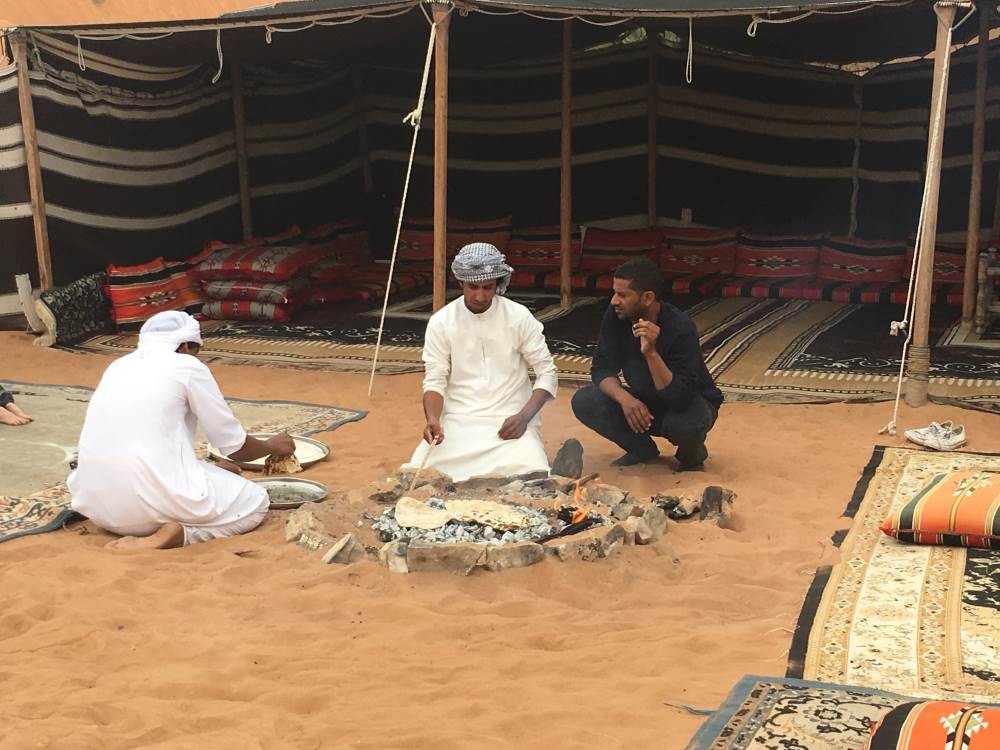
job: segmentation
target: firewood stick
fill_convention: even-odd
[[[414,489],[417,481],[424,469],[434,448],[437,443],[431,442],[420,465],[414,475],[409,488],[407,491],[411,493]]]

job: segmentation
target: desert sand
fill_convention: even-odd
[[[892,404],[784,405],[726,404],[710,437],[708,470],[702,474],[673,474],[668,462],[621,470],[607,465],[620,451],[576,424],[567,387],[545,408],[543,430],[550,457],[566,437],[577,436],[585,446],[585,468],[642,497],[662,490],[699,492],[708,483],[737,491],[735,530],[704,523],[672,523],[658,546],[626,548],[599,563],[549,561],[531,568],[459,578],[443,574],[393,575],[370,560],[349,566],[325,566],[281,536],[285,513],[275,511],[258,531],[245,536],[169,551],[123,554],[103,549],[110,536],[89,524],[0,544],[0,748],[595,748],[683,748],[703,719],[667,704],[715,708],[743,674],[783,675],[798,610],[817,566],[838,561],[829,536],[849,523],[840,516],[876,443],[903,445],[902,429],[948,419],[967,425],[970,450],[995,451],[996,416],[952,407],[901,408],[897,438],[876,434],[891,416]],[[381,376],[369,401],[366,376],[215,365],[213,371],[227,397],[308,401],[369,410],[365,420],[314,436],[331,446],[331,458],[301,474],[338,490],[357,488],[386,475],[408,458],[422,430],[419,375]],[[34,348],[26,335],[0,332],[1,379],[95,386],[109,359]]]

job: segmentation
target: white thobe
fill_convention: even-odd
[[[511,475],[550,469],[540,434],[541,416],[532,417],[522,438],[503,440],[497,434],[506,419],[520,411],[531,397],[533,389],[543,389],[555,397],[558,385],[557,371],[545,341],[542,325],[525,306],[497,294],[488,310],[479,314],[471,313],[461,296],[434,314],[428,322],[422,356],[425,365],[424,392],[433,391],[443,395],[444,403],[441,419],[444,441],[434,447],[427,464],[459,481],[475,476],[491,474]],[[420,466],[430,446],[422,440],[405,469]],[[533,387],[529,375],[529,366],[535,371]]]
[[[171,521],[184,525],[187,542],[244,531],[257,525],[267,507],[267,491],[242,477],[197,459],[195,451],[195,431],[199,422],[213,445],[226,456],[242,448],[247,435],[226,403],[209,369],[195,357],[155,345],[127,355],[109,365],[89,404],[79,444],[78,468],[68,478],[73,509],[93,520],[99,526],[117,534],[145,536]]]

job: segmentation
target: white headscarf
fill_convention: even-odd
[[[452,262],[452,272],[459,281],[473,283],[497,279],[497,293],[504,294],[514,269],[506,263],[506,258],[496,247],[488,243],[472,243],[463,247]]]
[[[138,349],[164,348],[174,352],[183,343],[195,343],[201,346],[202,342],[199,322],[193,317],[187,313],[179,311],[165,311],[156,314],[147,320],[140,329]]]

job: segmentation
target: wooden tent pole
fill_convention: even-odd
[[[647,222],[650,228],[657,227],[658,219],[657,189],[658,107],[659,99],[658,76],[658,48],[659,40],[655,29],[646,26],[648,62],[647,128]]]
[[[971,176],[966,246],[966,254],[962,303],[962,323],[971,326],[975,307],[977,269],[981,222],[983,157],[984,149],[985,125],[985,107],[987,84],[988,45],[989,31],[989,13],[985,5],[979,5],[979,43],[977,47],[977,58]]]
[[[351,71],[354,90],[355,120],[358,136],[360,158],[361,158],[363,185],[366,194],[373,193],[374,185],[370,155],[366,122],[367,112],[362,71],[357,65],[353,65]]]
[[[29,184],[30,197],[40,284],[41,289],[45,290],[53,288],[53,281],[41,167],[39,158],[37,134],[31,92],[27,55],[27,39],[21,34],[12,34],[8,36],[11,44],[18,75],[18,95]]]
[[[433,310],[438,311],[445,303],[445,287],[447,256],[447,157],[448,135],[448,36],[450,22],[449,5],[435,1],[432,5],[433,22],[437,25],[434,56],[435,70],[434,146],[433,224],[434,228],[433,261]]]
[[[571,107],[572,91],[572,20],[568,19],[563,22],[561,79],[562,83],[561,98],[561,151],[560,196],[560,304],[563,309],[568,309],[571,304],[572,289],[571,284],[572,251],[571,246],[572,220],[572,175],[571,171],[572,137]]]
[[[956,12],[955,5],[935,5],[936,40],[927,160],[927,170],[930,174],[930,184],[921,235],[917,239],[920,249],[916,274],[912,344],[909,349],[905,402],[911,406],[921,406],[927,403],[930,356],[928,341],[930,310],[932,299],[932,283],[937,226],[941,165],[947,105],[948,76],[946,68],[950,55],[950,31]],[[932,137],[936,130],[938,138]]]
[[[235,143],[236,149],[240,199],[241,218],[243,239],[250,239],[253,235],[249,167],[246,133],[246,123],[243,88],[242,70],[240,64],[231,64],[230,69],[234,123]]]

